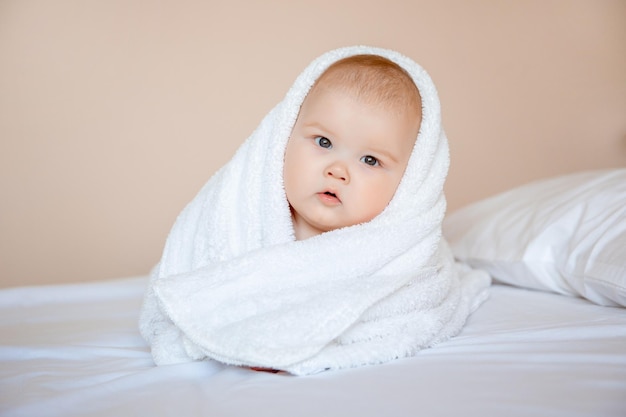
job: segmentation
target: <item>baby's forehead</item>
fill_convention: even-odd
[[[375,55],[357,55],[340,60],[331,65],[318,79],[314,84],[311,92],[321,88],[346,92],[365,102],[401,110],[411,109],[421,114],[421,99],[419,91],[409,74],[402,67],[386,58]]]

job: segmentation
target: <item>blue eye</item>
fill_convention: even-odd
[[[319,136],[315,138],[315,141],[317,145],[323,148],[329,149],[332,148],[332,144],[330,140],[328,138],[321,136]]]
[[[371,166],[375,166],[379,165],[379,161],[374,157],[370,155],[365,155],[367,156],[363,156],[360,160],[366,164]]]

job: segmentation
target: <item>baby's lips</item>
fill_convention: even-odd
[[[341,200],[337,194],[330,190],[329,190],[318,193],[318,194],[321,200],[328,203],[341,203]]]

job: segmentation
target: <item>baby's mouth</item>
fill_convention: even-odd
[[[319,193],[320,198],[327,204],[333,205],[340,204],[341,204],[341,199],[334,193],[330,191],[325,191]]]

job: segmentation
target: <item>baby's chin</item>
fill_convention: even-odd
[[[360,226],[368,223],[375,218],[377,217],[376,216],[358,221],[348,222],[340,225],[336,225],[332,227],[328,227],[323,233],[331,232],[337,230],[345,229],[347,228]]]

